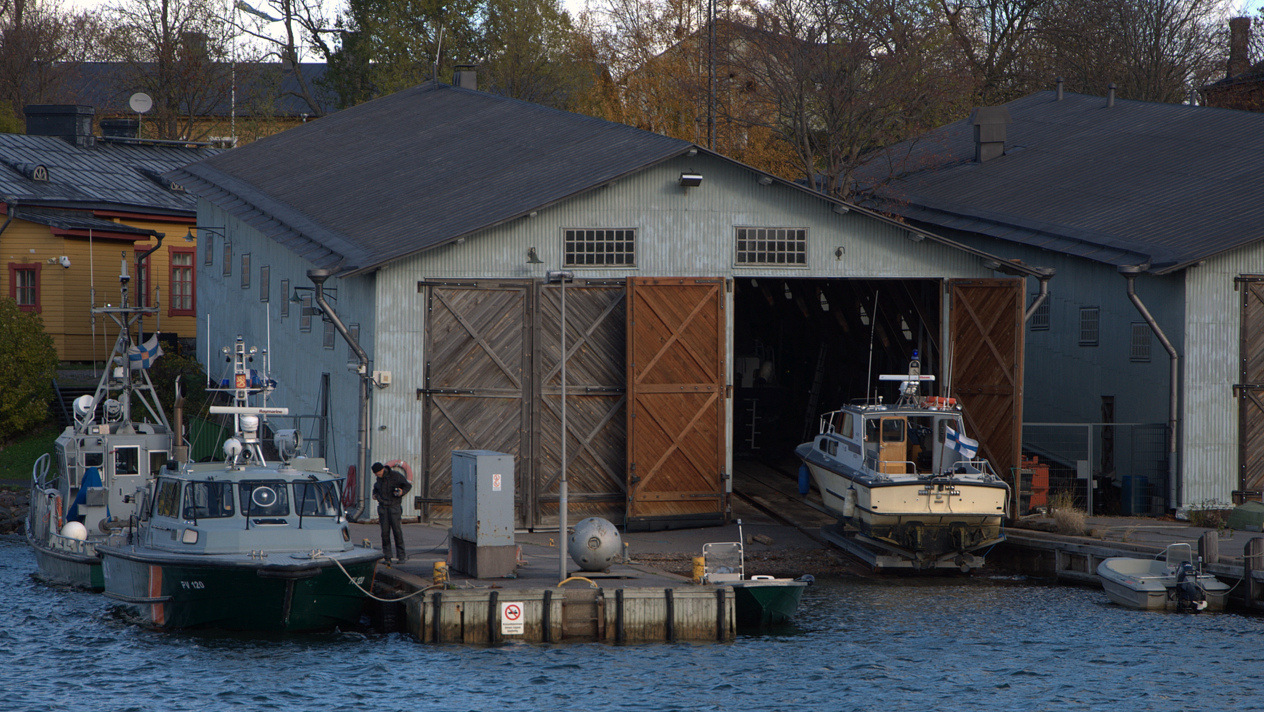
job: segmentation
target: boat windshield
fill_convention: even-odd
[[[243,481],[239,485],[240,508],[247,517],[274,517],[285,516],[289,514],[289,505],[286,482],[275,479],[275,481]]]
[[[201,481],[188,483],[185,488],[184,507],[184,519],[192,519],[232,517],[235,513],[233,498],[232,483]]]
[[[331,481],[322,482],[294,482],[296,508],[301,516],[314,516],[333,517],[338,515],[339,494],[335,482]]]

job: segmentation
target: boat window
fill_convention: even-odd
[[[905,439],[905,421],[900,418],[888,418],[882,420],[882,442],[887,443],[903,442]]]
[[[880,421],[877,419],[865,419],[865,440],[868,442],[875,443],[879,441],[879,433]]]
[[[296,509],[301,516],[323,516],[330,517],[337,516],[338,512],[339,495],[335,482],[331,481],[323,482],[294,482]]]
[[[240,508],[247,517],[264,516],[284,516],[289,514],[289,508],[286,483],[282,481],[240,482]]]
[[[90,467],[101,467],[104,462],[104,454],[99,451],[89,451],[83,453],[83,464],[85,468]]]
[[[854,418],[852,413],[848,412],[844,414],[843,426],[841,431],[838,432],[846,437],[850,438],[854,437]]]
[[[130,475],[139,474],[139,447],[119,447],[114,450],[114,461],[115,459],[114,472],[117,475]]]
[[[185,487],[184,512],[184,519],[193,519],[231,517],[235,514],[233,498],[232,484],[227,482],[191,482]]]
[[[180,485],[178,481],[170,479],[161,479],[158,484],[155,506],[155,515],[164,516],[174,518],[178,516]]]
[[[167,452],[163,451],[150,451],[149,456],[149,470],[147,474],[150,476],[156,476],[169,459]]]

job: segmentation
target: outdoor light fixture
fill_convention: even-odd
[[[837,214],[846,214],[849,212],[849,208],[845,205],[841,204],[834,204],[832,207],[833,212]]]
[[[844,246],[840,246],[836,248],[834,254],[837,260],[841,260],[841,259],[845,252]]]
[[[226,233],[225,228],[221,227],[199,226],[195,226],[187,230],[184,240],[190,243],[196,242],[197,238],[191,230],[196,229],[201,233],[203,232],[226,239]]]
[[[537,251],[535,247],[529,247],[527,254],[527,264],[541,264],[542,262],[538,255]]]
[[[920,242],[925,239],[925,235],[907,230],[906,235],[907,239],[914,242]]]
[[[767,186],[772,184],[773,180],[771,176],[763,175],[758,178],[758,183],[763,186]]]
[[[701,174],[693,173],[681,173],[679,179],[680,185],[687,188],[692,187],[696,187],[701,184],[703,177]]]

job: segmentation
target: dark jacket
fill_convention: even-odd
[[[411,489],[411,485],[402,473],[390,467],[386,467],[384,474],[380,477],[375,476],[375,481],[372,491],[373,498],[383,506],[400,506],[403,494],[408,493]],[[402,493],[399,497],[393,493],[398,486]]]

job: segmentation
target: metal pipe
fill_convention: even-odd
[[[1038,277],[1039,281],[1039,291],[1037,297],[1033,302],[1029,309],[1024,314],[1024,324],[1030,320],[1037,309],[1048,297],[1048,282],[1052,275]]]
[[[1170,384],[1168,430],[1168,496],[1172,509],[1177,508],[1182,502],[1181,484],[1178,480],[1179,472],[1177,465],[1177,430],[1179,422],[1179,354],[1135,292],[1135,277],[1148,266],[1119,266],[1119,271],[1127,281],[1127,295],[1167,352],[1170,360]]]
[[[561,421],[561,444],[560,455],[561,463],[559,489],[559,556],[560,580],[564,581],[568,577],[567,568],[568,491],[567,470],[567,389],[566,366],[567,361],[566,342],[566,282],[574,278],[573,273],[568,271],[550,271],[545,275],[548,281],[558,281],[560,286],[560,367],[561,403],[560,417]]]
[[[357,434],[357,473],[359,480],[359,508],[351,518],[358,521],[365,519],[369,508],[371,488],[371,478],[367,476],[366,466],[368,443],[369,401],[372,375],[369,370],[369,360],[367,355],[326,300],[323,291],[323,284],[334,273],[330,269],[312,269],[307,271],[307,277],[315,284],[314,301],[348,344],[358,360],[357,372],[360,378],[359,403],[359,418]]]

